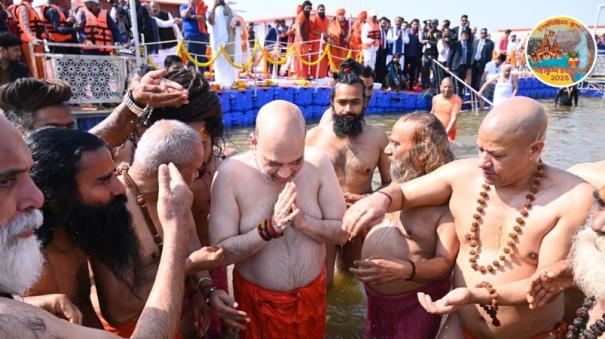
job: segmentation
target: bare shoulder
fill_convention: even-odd
[[[592,192],[594,188],[593,186],[577,176],[564,170],[548,165],[544,182],[544,189],[550,191],[551,195],[561,202],[561,210],[568,211],[578,211],[578,209],[589,208],[593,204]]]
[[[247,166],[250,159],[251,152],[247,152],[239,153],[221,161],[217,168],[217,173],[221,173],[223,176],[228,174],[228,176],[237,174],[240,170]]]
[[[317,147],[310,146],[306,146],[304,155],[306,164],[323,171],[327,165],[332,166],[331,160],[330,159],[326,152],[321,149]]]
[[[599,188],[605,184],[605,160],[602,161],[577,164],[567,169],[567,171],[583,179],[593,185],[594,187]]]
[[[368,132],[368,136],[372,139],[370,140],[374,141],[379,144],[384,146],[385,148],[388,141],[388,137],[386,132],[385,129],[379,126],[372,125],[368,123],[364,129]]]
[[[314,145],[317,141],[318,138],[322,135],[323,129],[325,125],[320,124],[316,126],[307,131],[305,143],[308,145]]]
[[[56,317],[45,311],[27,304],[5,298],[0,298],[0,337],[7,338],[81,338],[86,337],[87,339],[106,338],[116,338],[110,333],[95,329],[75,325]]]

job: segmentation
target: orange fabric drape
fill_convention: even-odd
[[[367,11],[361,11],[358,17],[352,26],[351,35],[349,41],[349,48],[355,51],[359,51],[362,45],[361,38],[361,29],[367,18]],[[354,52],[353,58],[356,59],[358,52]]]
[[[318,15],[314,15],[311,20],[311,29],[310,40],[313,40],[312,47],[312,60],[316,60],[321,54],[325,46],[325,39],[323,45],[320,41],[314,41],[321,39],[321,35],[315,34],[316,33],[324,33],[324,40],[326,37],[329,23],[329,19],[325,16],[322,20]],[[315,77],[317,73],[319,78],[323,78],[327,76],[328,66],[328,59],[324,58],[318,66],[311,66],[311,76]],[[319,72],[317,72],[317,68],[319,65]],[[322,49],[320,52],[320,46]]]
[[[243,278],[237,271],[233,269],[233,285],[235,297],[242,311],[246,312],[250,319],[245,330],[240,332],[240,339],[305,338],[323,338],[325,334],[327,288],[326,283],[326,273],[324,268],[318,278],[306,286],[302,287],[290,292],[276,292],[261,288]]]

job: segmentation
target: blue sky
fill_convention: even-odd
[[[401,14],[406,20],[414,18],[436,18],[440,20],[448,18],[452,21],[452,26],[456,26],[461,14],[468,14],[471,26],[486,27],[491,30],[495,29],[532,27],[545,18],[557,15],[565,15],[574,17],[588,25],[594,24],[598,4],[605,4],[605,0],[513,0],[501,1],[485,0],[481,1],[475,0],[440,1],[430,0],[399,0],[395,1],[377,0],[325,0],[321,1],[312,1],[315,7],[320,3],[326,4],[327,13],[333,13],[338,7],[350,8],[355,14],[364,9],[374,9],[379,16],[384,15],[391,18]],[[248,20],[271,17],[279,17],[293,15],[297,4],[303,1],[283,0],[232,0],[237,2],[233,7],[239,10],[245,10],[241,15]],[[600,24],[605,24],[605,8],[601,15]]]

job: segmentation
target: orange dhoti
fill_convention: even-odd
[[[235,299],[241,310],[246,312],[251,321],[246,326],[246,330],[240,332],[240,339],[297,338],[323,338],[325,333],[327,287],[326,286],[326,273],[324,269],[315,280],[306,286],[289,292],[276,292],[261,288],[243,278],[235,269],[233,275],[233,284]]]
[[[124,338],[130,338],[134,332],[138,319],[132,320],[124,324],[118,328],[116,328],[109,324],[104,318],[100,316],[100,320],[105,331],[112,333]],[[177,331],[177,334],[175,335],[175,339],[182,339],[182,335]]]
[[[312,43],[297,43],[298,56],[296,58],[297,63],[296,76],[297,79],[306,79],[311,76],[310,71],[310,67],[302,61],[300,57],[307,63],[308,63],[317,59],[311,55],[312,51]]]

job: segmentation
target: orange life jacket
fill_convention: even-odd
[[[49,38],[52,42],[66,42],[72,40],[72,34],[68,34],[60,33],[56,31],[53,25],[45,16],[46,11],[49,7],[48,5],[42,5],[40,8],[40,18],[42,22],[46,28],[47,32],[48,32]],[[68,26],[63,10],[61,8],[55,5],[51,4],[50,6],[56,10],[59,16],[60,26]]]
[[[362,48],[369,48],[373,46],[380,46],[381,44],[381,39],[380,28],[378,24],[369,20],[365,22],[367,23],[371,26],[371,30],[368,33],[368,38],[374,39],[375,40],[371,43],[364,43],[362,44]]]
[[[32,41],[36,38],[41,39],[46,39],[47,37],[44,26],[37,13],[33,8],[29,2],[24,1],[20,4],[11,6],[10,11],[14,19],[17,24],[17,31],[20,37],[21,41],[26,42]],[[28,11],[29,28],[35,36],[31,37],[27,32],[25,32],[22,25],[20,16],[18,12],[20,7],[22,7]]]
[[[112,33],[109,27],[107,18],[108,14],[107,10],[101,9],[97,17],[91,11],[86,8],[82,8],[86,16],[86,23],[84,29],[86,40],[95,45],[102,45],[111,46],[113,43]],[[91,50],[96,50],[108,52],[112,52],[112,49],[95,47],[81,47],[84,49]]]

